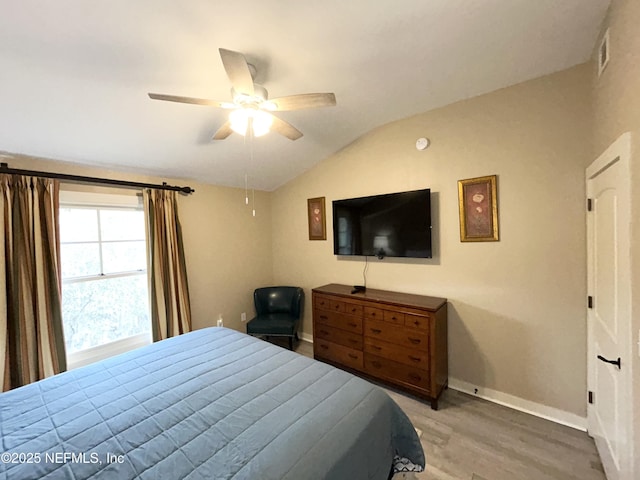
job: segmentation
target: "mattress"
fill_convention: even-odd
[[[388,479],[394,458],[424,467],[424,456],[418,436],[405,414],[383,390],[356,376],[244,334],[225,328],[206,328],[166,340],[112,358],[0,394],[0,479],[306,479]]]

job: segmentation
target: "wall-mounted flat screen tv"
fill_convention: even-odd
[[[431,206],[430,189],[387,194],[333,201],[333,235],[335,255],[351,255],[389,257],[432,258],[431,231]]]

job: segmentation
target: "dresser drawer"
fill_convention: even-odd
[[[350,348],[320,339],[314,339],[314,352],[316,357],[322,358],[331,361],[333,361],[350,368],[362,370],[364,365],[363,360],[363,352]]]
[[[405,314],[393,311],[385,310],[383,312],[383,320],[387,322],[392,323],[399,325],[404,325],[405,321]]]
[[[367,353],[365,353],[364,363],[365,371],[369,374],[373,376],[386,379],[392,382],[413,385],[429,392],[430,388],[430,379],[429,372],[424,370],[409,366],[381,357]]]
[[[363,336],[359,333],[354,333],[321,324],[315,325],[314,340],[317,338],[342,345],[359,350],[363,350]]]
[[[345,302],[335,297],[320,295],[315,294],[314,297],[314,308],[330,311],[341,312],[345,312]]]
[[[405,317],[404,324],[409,327],[417,328],[425,330],[429,328],[430,320],[431,322],[431,317],[427,314],[422,315],[406,314]]]
[[[326,310],[314,310],[313,319],[319,325],[321,324],[358,334],[362,334],[362,318],[357,316],[349,315],[343,313]]]
[[[374,307],[366,306],[364,308],[364,318],[368,319],[379,320],[383,320],[384,316],[384,312],[382,309]]]
[[[387,322],[367,319],[365,319],[364,332],[365,337],[373,338],[413,349],[419,349],[428,352],[429,340],[428,335],[428,331],[424,330],[413,329],[405,327],[400,328],[397,326]]]
[[[429,355],[425,349],[408,349],[408,348],[369,337],[365,337],[364,344],[364,352],[369,353],[395,361],[422,370],[429,370]]]
[[[357,316],[362,317],[363,312],[363,308],[362,305],[353,304],[348,302],[345,302],[345,313]]]

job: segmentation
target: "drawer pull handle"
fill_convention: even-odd
[[[349,357],[355,360],[356,359],[358,359],[358,356],[352,353],[348,354]]]
[[[371,317],[375,317],[376,316],[376,312],[371,312],[370,315]]]
[[[408,340],[413,344],[417,344],[421,343],[421,340],[419,339],[408,337]]]
[[[351,338],[350,337],[349,342],[353,344],[357,344],[358,342],[359,341]]]
[[[350,325],[348,326],[355,328],[359,325],[355,324],[357,323],[351,322],[347,324]]]
[[[410,379],[416,381],[420,381],[422,377],[414,373],[410,373],[409,376]]]
[[[377,368],[381,368],[381,363],[377,361],[373,361],[372,364],[373,366]]]
[[[408,358],[414,362],[420,362],[421,359],[418,357],[413,356],[409,355]]]
[[[336,306],[335,304],[335,309],[338,310],[340,309],[340,305],[338,303]]]
[[[321,343],[320,347],[325,350],[327,350],[330,348],[326,345],[322,345]]]
[[[382,350],[382,348],[378,346],[372,345],[371,347],[376,350],[378,351]]]
[[[329,332],[325,330],[320,330],[319,332],[324,335],[329,335]]]
[[[351,311],[353,313],[357,311],[357,309],[356,308],[352,308]]]
[[[319,318],[323,320],[328,320],[328,317],[325,315],[320,315],[320,317]]]
[[[382,330],[378,329],[375,329],[371,328],[370,331],[375,334],[379,334],[382,333]]]
[[[415,326],[419,326],[420,324],[420,322],[416,320],[416,321],[413,322]]]

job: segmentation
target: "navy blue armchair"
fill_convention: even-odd
[[[254,336],[271,337],[288,337],[290,350],[293,350],[293,339],[298,340],[297,330],[304,311],[304,291],[301,287],[281,286],[259,288],[254,291],[254,301],[256,316],[247,323],[247,333]]]

